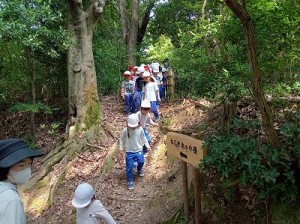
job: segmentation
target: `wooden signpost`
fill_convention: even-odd
[[[201,148],[202,144],[202,141],[196,139],[185,135],[172,132],[168,132],[167,135],[167,152],[176,157],[182,160],[183,180],[184,209],[185,215],[185,222],[188,223],[189,221],[189,209],[188,204],[189,200],[188,191],[188,183],[187,166],[187,162],[193,166],[194,180],[195,205],[195,224],[201,224],[201,198],[200,179],[200,175],[197,167],[205,155],[205,151]]]

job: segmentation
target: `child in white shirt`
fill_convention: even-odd
[[[75,191],[75,196],[72,200],[72,204],[76,209],[76,219],[77,219],[76,223],[79,224],[100,224],[101,219],[106,221],[107,224],[116,224],[115,220],[114,220],[110,214],[104,207],[100,201],[101,200],[96,200],[95,196],[95,192],[93,188],[90,184],[86,183],[81,183],[83,184],[79,184]]]
[[[151,110],[153,113],[155,117],[155,121],[158,122],[160,119],[157,106],[157,100],[160,101],[159,90],[157,85],[156,82],[153,77],[151,77],[149,72],[147,71],[145,71],[143,75],[143,80],[144,78],[145,85],[143,88],[143,100],[147,100],[150,101],[151,106]]]
[[[128,122],[127,127],[124,128],[121,136],[120,141],[119,149],[122,150],[125,148],[126,152],[126,172],[128,187],[129,191],[134,189],[133,182],[133,172],[134,162],[137,162],[137,170],[140,177],[144,176],[144,173],[142,169],[144,164],[144,159],[143,148],[144,144],[148,150],[151,149],[145,136],[143,128],[139,124],[139,118],[137,114],[132,114],[128,116]]]
[[[139,119],[139,123],[142,128],[143,128],[144,132],[145,135],[149,145],[150,145],[151,141],[151,138],[146,128],[147,124],[158,126],[158,124],[154,122],[153,121],[150,116],[149,112],[151,108],[151,104],[150,101],[146,100],[143,100],[141,104],[141,110],[138,112],[137,112]],[[143,151],[144,155],[148,154],[148,151],[144,144]]]

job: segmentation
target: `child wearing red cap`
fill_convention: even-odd
[[[121,91],[122,98],[125,99],[125,106],[126,114],[128,115],[135,112],[135,103],[134,99],[135,83],[132,79],[131,81],[131,75],[130,71],[125,71],[123,74],[124,79],[126,79],[122,82]]]

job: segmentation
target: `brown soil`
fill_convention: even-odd
[[[80,182],[88,182],[94,186],[99,199],[119,224],[129,224],[133,223],[152,224],[159,223],[168,219],[182,209],[182,181],[180,169],[180,161],[167,155],[164,143],[165,137],[162,131],[169,130],[177,130],[182,133],[196,137],[208,135],[214,130],[220,113],[217,109],[214,113],[208,112],[209,102],[198,102],[189,100],[173,101],[172,103],[162,102],[160,108],[162,120],[159,127],[149,127],[152,139],[150,155],[146,159],[144,168],[145,177],[138,177],[135,173],[134,188],[133,192],[127,189],[125,171],[124,152],[118,151],[113,159],[112,169],[104,174],[102,168],[108,152],[115,145],[126,122],[127,118],[124,114],[124,104],[121,99],[113,96],[104,96],[102,100],[104,116],[103,121],[110,130],[106,130],[108,138],[107,142],[93,142],[91,149],[79,155],[73,160],[64,180],[59,185],[53,199],[53,204],[43,211],[39,210],[38,203],[34,209],[27,209],[28,223],[40,224],[57,223],[75,223],[75,210],[70,203],[76,187]],[[42,121],[38,119],[37,132],[37,146],[47,153],[53,149],[64,132],[63,128],[56,129],[54,134],[49,135],[50,125],[45,128],[41,128]],[[248,212],[243,209],[243,204],[238,203],[228,206],[230,208],[222,214],[227,219],[221,223],[237,223],[241,220],[245,223],[252,223]],[[215,223],[215,203],[209,207],[203,209],[203,223]],[[59,112],[60,116],[47,117],[47,125],[61,117],[65,117],[63,112]],[[17,129],[26,131],[26,121],[21,119],[24,123],[15,123],[21,128]],[[64,164],[53,167],[54,174],[63,168]],[[9,132],[10,128],[7,126],[7,137],[19,137]],[[31,195],[29,191],[24,197],[34,199],[37,195]],[[36,168],[42,165],[39,161],[35,161]],[[237,208],[242,209],[239,217]],[[192,177],[189,167],[189,181]],[[207,121],[212,125],[207,129]],[[192,214],[190,223],[193,223]]]

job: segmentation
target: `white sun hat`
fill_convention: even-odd
[[[142,67],[141,65],[139,68],[138,66],[138,70],[137,68],[136,74],[139,74],[145,72],[144,66]]]
[[[141,107],[144,108],[151,108],[151,104],[149,100],[146,99],[141,102]]]
[[[158,73],[159,71],[159,66],[157,65],[153,65],[152,68],[152,72]]]
[[[143,78],[148,77],[150,77],[151,76],[149,71],[145,71],[143,74]]]
[[[132,114],[128,116],[128,127],[133,127],[131,128],[136,127],[139,125],[139,118],[137,114]]]
[[[86,183],[79,184],[75,191],[75,196],[72,200],[72,205],[76,208],[81,208],[85,207],[90,204],[91,201],[95,193],[95,192],[93,188],[90,184]]]

